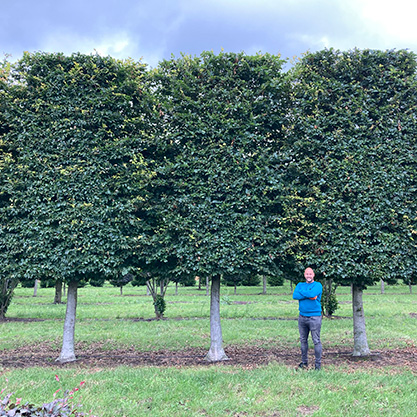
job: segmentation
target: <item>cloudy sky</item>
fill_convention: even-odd
[[[62,52],[68,55],[74,52],[108,54],[116,58],[141,60],[154,68],[161,60],[170,58],[172,54],[178,58],[182,53],[196,55],[206,50],[248,53],[267,52],[291,59],[300,56],[305,52],[332,47],[343,50],[355,48],[388,49],[409,49],[417,53],[417,33],[415,22],[417,7],[415,0],[70,0],[0,0],[0,54],[10,54],[13,60],[20,58],[24,51]]]

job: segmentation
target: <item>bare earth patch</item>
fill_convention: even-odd
[[[42,367],[61,366],[68,366],[109,368],[123,365],[136,367],[145,366],[177,367],[190,366],[212,366],[213,364],[204,360],[207,350],[200,348],[188,348],[177,351],[164,350],[154,351],[141,351],[133,346],[129,347],[109,350],[105,343],[88,344],[78,343],[76,347],[77,362],[70,364],[59,365],[54,362],[59,355],[60,351],[53,343],[42,343],[11,350],[0,350],[0,367],[7,368],[24,368],[38,366]],[[324,349],[322,363],[323,368],[330,366],[346,366],[349,370],[368,369],[381,369],[385,368],[395,371],[408,370],[417,374],[417,347],[411,346],[403,349],[392,349],[374,350],[371,356],[364,358],[356,358],[351,356],[351,351],[345,348],[334,348]],[[269,348],[254,346],[229,345],[224,348],[230,360],[214,364],[222,366],[239,365],[247,368],[251,368],[272,363],[278,363],[296,368],[300,360],[300,353],[298,348],[288,349],[278,348]],[[313,352],[311,348],[310,363],[314,363]]]
[[[301,416],[307,416],[311,414],[312,414],[320,408],[316,406],[309,407],[305,406],[300,406],[296,408],[298,409],[297,410]]]

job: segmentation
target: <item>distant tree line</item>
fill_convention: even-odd
[[[333,284],[352,286],[354,329],[354,355],[368,355],[362,297],[362,290],[382,279],[389,284],[401,279],[412,283],[416,276],[417,158],[417,111],[416,55],[409,51],[354,50],[345,52],[329,49],[305,55],[287,72],[283,71],[284,59],[270,54],[219,53],[205,52],[198,57],[184,56],[163,61],[152,71],[143,63],[95,55],[27,53],[14,65],[4,59],[0,68],[0,314],[3,318],[19,279],[67,283],[67,309],[60,362],[75,360],[74,332],[78,284],[108,280],[118,286],[127,280],[147,285],[154,298],[155,314],[163,315],[165,289],[169,281],[182,283],[198,278],[211,281],[211,344],[207,360],[225,360],[220,321],[220,279],[232,286],[256,276],[299,280],[305,267],[312,266],[331,294]]]

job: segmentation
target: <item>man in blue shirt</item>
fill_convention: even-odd
[[[320,339],[322,316],[321,300],[322,292],[322,284],[314,281],[315,274],[312,268],[307,268],[304,273],[306,282],[298,283],[293,294],[293,299],[299,300],[299,314],[298,323],[301,346],[301,355],[302,361],[299,365],[300,368],[306,368],[308,365],[308,335],[311,334],[314,345],[315,361],[315,369],[319,371],[321,367],[322,345]]]

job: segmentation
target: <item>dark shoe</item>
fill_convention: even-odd
[[[319,365],[315,365],[315,370],[317,371],[321,370],[321,366]]]
[[[306,369],[308,366],[308,364],[306,363],[301,362],[298,366],[298,368],[302,369]]]

